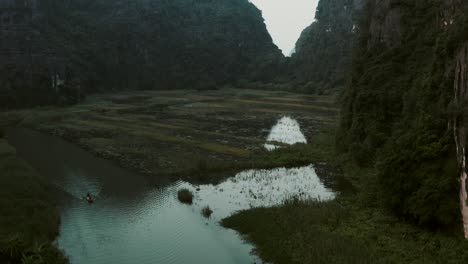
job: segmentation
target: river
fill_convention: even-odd
[[[71,198],[64,202],[61,211],[60,235],[57,240],[58,245],[70,259],[72,264],[95,264],[159,263],[163,264],[190,263],[196,264],[217,263],[262,263],[253,253],[253,246],[247,243],[235,232],[219,226],[219,220],[238,210],[245,209],[255,206],[274,206],[294,195],[325,200],[334,198],[336,194],[322,184],[312,165],[293,169],[280,168],[271,170],[250,170],[239,173],[217,185],[203,185],[195,186],[184,181],[170,182],[166,179],[150,180],[145,176],[127,171],[116,166],[112,162],[95,157],[82,149],[59,138],[22,128],[12,128],[7,131],[7,138],[22,157],[57,186],[67,192]],[[177,200],[176,193],[181,188],[190,188],[195,194],[194,204],[190,206],[181,203]],[[200,209],[208,205],[213,209],[213,216],[207,219],[201,215]],[[88,204],[82,198],[88,191],[97,197],[94,204]]]

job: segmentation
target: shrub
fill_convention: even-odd
[[[193,195],[190,190],[186,189],[182,189],[178,191],[178,198],[181,203],[190,204],[192,204],[193,200]]]
[[[3,128],[0,127],[0,138],[3,138],[5,135]]]
[[[207,218],[209,218],[213,212],[209,206],[204,207],[201,211],[202,215]]]

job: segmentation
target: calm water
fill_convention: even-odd
[[[336,194],[322,185],[316,174],[313,166],[292,169],[252,170],[242,172],[218,185],[208,185],[194,186],[185,182],[170,183],[163,180],[159,182],[149,181],[146,177],[126,171],[115,166],[111,162],[97,158],[77,147],[60,139],[25,129],[10,129],[7,135],[9,140],[23,157],[42,174],[47,176],[58,186],[70,194],[73,198],[63,206],[60,233],[57,243],[70,258],[72,264],[139,263],[181,264],[192,263],[261,263],[257,257],[251,254],[253,247],[245,242],[233,231],[219,227],[219,220],[237,210],[249,208],[253,206],[269,206],[278,204],[295,194],[304,198],[332,199]],[[194,205],[189,206],[177,202],[176,191],[183,187],[192,189],[195,194]],[[203,218],[199,211],[208,204],[214,212],[210,219]],[[96,195],[96,202],[90,205],[81,199],[88,191]]]
[[[298,143],[307,143],[307,140],[301,130],[298,122],[290,117],[284,116],[274,125],[269,134],[267,138],[267,143],[263,146],[268,150],[273,150],[280,147],[274,143],[276,142],[282,143],[286,144],[291,145]]]

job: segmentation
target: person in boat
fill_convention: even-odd
[[[91,195],[89,194],[91,193],[87,193],[86,198],[86,200],[90,203],[94,202],[93,201],[93,199]]]

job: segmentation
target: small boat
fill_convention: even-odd
[[[88,193],[85,198],[87,202],[91,204],[92,202],[93,204],[94,200],[90,194]]]
[[[91,204],[92,202],[93,204],[94,200],[92,197],[88,196],[89,197],[86,197],[87,202]]]

